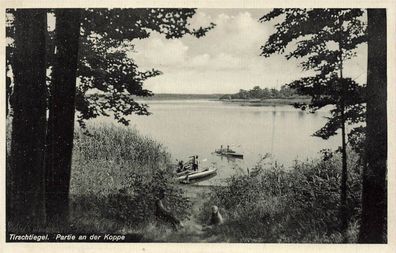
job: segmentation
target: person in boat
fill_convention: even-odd
[[[198,171],[198,156],[194,156],[193,155],[192,166],[193,171]]]
[[[174,216],[170,211],[166,209],[163,203],[163,199],[165,198],[165,192],[162,188],[159,193],[158,198],[155,203],[156,208],[155,212],[155,216],[160,220],[165,222],[171,225],[174,230],[178,230],[180,228],[184,227],[184,226],[181,221]]]
[[[229,152],[230,151],[229,146],[228,144],[227,147],[226,151]]]
[[[177,173],[181,172],[185,170],[184,163],[182,160],[178,162],[178,164]]]

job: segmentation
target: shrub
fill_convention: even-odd
[[[341,160],[338,154],[326,154],[321,160],[302,162],[296,161],[292,168],[288,169],[276,164],[267,167],[259,163],[252,174],[232,177],[228,180],[226,187],[220,188],[215,188],[207,206],[215,204],[219,205],[227,218],[227,222],[223,226],[216,229],[217,233],[223,232],[238,242],[340,242],[341,236],[338,230],[339,226],[339,216]],[[349,151],[348,208],[351,224],[349,233],[351,236],[350,240],[354,240],[356,236],[356,226],[360,210],[360,196],[361,192],[360,169],[357,155]]]
[[[137,130],[132,128],[103,125],[96,126],[88,125],[89,135],[85,135],[81,129],[77,129],[75,133],[71,185],[70,189],[72,202],[71,204],[74,223],[88,222],[93,224],[106,222],[120,225],[115,227],[119,229],[127,227],[132,228],[154,220],[155,203],[159,190],[164,188],[166,197],[164,201],[169,208],[180,218],[186,218],[188,214],[189,200],[183,197],[183,193],[177,186],[173,178],[172,169],[170,165],[170,156],[162,145],[151,139],[140,135]],[[110,232],[105,230],[102,232]]]
[[[187,211],[190,204],[187,198],[182,196],[182,191],[174,186],[172,183],[172,179],[168,174],[163,171],[157,171],[151,180],[146,180],[140,176],[134,173],[131,173],[128,178],[128,183],[125,188],[114,194],[109,195],[107,203],[109,208],[102,209],[105,217],[116,219],[130,226],[135,226],[142,223],[146,223],[154,220],[155,203],[161,190],[165,190],[165,195],[166,197],[164,201],[170,209],[175,211],[175,215],[180,218],[183,219],[187,218],[189,214]]]
[[[183,219],[189,215],[188,210],[191,205],[189,200],[183,196],[182,190],[178,188],[173,179],[172,170],[170,166],[170,156],[162,144],[139,134],[137,130],[129,127],[99,124],[87,124],[87,130],[91,134],[87,135],[85,130],[77,127],[74,134],[74,140],[70,189],[70,209],[71,227],[61,227],[56,224],[48,224],[44,227],[36,228],[39,231],[71,233],[69,232],[96,232],[109,233],[123,231],[133,232],[134,228],[141,226],[154,219],[154,203],[160,188],[165,190],[166,197],[164,201],[169,208],[179,217]],[[9,156],[11,136],[11,127],[10,120],[7,120],[7,163],[9,162]],[[8,229],[14,229],[13,231],[26,231],[25,225],[13,228],[8,225]],[[7,180],[7,192],[10,188],[11,181]],[[10,166],[7,164],[7,178],[10,173]]]

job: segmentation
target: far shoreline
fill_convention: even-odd
[[[242,106],[265,106],[288,105],[293,105],[296,103],[309,103],[311,98],[302,97],[280,98],[255,99],[224,99],[220,98],[225,94],[187,94],[165,93],[159,93],[149,97],[134,97],[140,101],[160,101],[181,100],[179,101],[186,100],[200,100],[217,101],[225,103],[239,104]]]
[[[225,103],[234,103],[239,104],[242,106],[266,106],[287,105],[293,105],[297,103],[303,103],[307,104],[311,101],[310,100],[309,98],[271,98],[267,99],[219,99],[219,101],[221,101]]]

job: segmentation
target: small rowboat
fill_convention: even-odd
[[[215,153],[219,155],[232,157],[237,158],[243,159],[243,154],[239,153],[237,153],[234,151],[230,150],[228,151],[224,149],[218,149],[220,150],[215,150]]]
[[[188,173],[177,177],[176,180],[182,183],[186,183],[186,184],[194,182],[203,180],[208,179],[216,175],[217,173],[217,169],[215,168],[207,168],[206,170],[194,172],[195,171],[188,171]]]

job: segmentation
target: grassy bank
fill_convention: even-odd
[[[221,240],[227,240],[233,242],[271,242],[342,243],[342,236],[338,229],[340,222],[339,216],[341,160],[338,154],[334,154],[330,158],[328,153],[323,158],[313,161],[302,162],[296,161],[292,169],[286,169],[275,164],[270,165],[258,164],[252,175],[236,176],[229,179],[226,187],[214,189],[209,200],[204,206],[208,208],[212,205],[218,205],[226,221],[223,225],[213,229],[211,233],[224,236]],[[357,155],[350,151],[349,156],[349,174],[348,211],[350,218],[348,234],[349,242],[356,242],[358,230],[358,222],[360,209],[361,185],[360,168]]]
[[[155,210],[155,201],[158,197],[159,191],[164,189],[166,196],[164,202],[179,218],[184,219],[190,215],[189,210],[190,202],[184,195],[178,184],[174,181],[170,161],[170,156],[163,145],[149,138],[142,136],[133,128],[109,125],[99,125],[89,124],[87,129],[91,135],[84,134],[84,130],[77,127],[74,134],[74,144],[72,162],[72,170],[70,186],[70,221],[68,226],[53,224],[44,224],[40,227],[33,228],[34,231],[53,233],[118,233],[144,235],[144,240],[155,240],[155,237],[150,237],[150,230],[170,230],[169,225],[157,220],[154,214]],[[8,224],[8,230],[15,232],[24,232],[28,231],[25,224]],[[7,157],[9,162],[9,150],[11,139],[11,124],[7,120]]]
[[[75,133],[70,193],[72,214],[71,219],[73,225],[87,231],[132,233],[141,232],[148,226],[156,222],[154,214],[155,208],[154,204],[160,189],[165,189],[166,199],[166,205],[173,210],[177,216],[183,219],[189,215],[188,210],[190,203],[182,194],[181,190],[173,180],[172,169],[170,162],[170,156],[161,144],[149,138],[140,135],[135,129],[117,126],[90,126],[89,130],[92,136],[86,136],[79,128]]]
[[[259,162],[249,175],[240,175],[229,178],[223,187],[181,186],[174,181],[170,157],[163,145],[139,134],[137,130],[132,128],[108,125],[88,125],[90,136],[84,134],[78,127],[75,132],[70,191],[70,226],[62,228],[53,223],[37,231],[73,233],[112,233],[137,234],[145,241],[184,242],[325,242],[337,243],[342,241],[341,234],[338,230],[339,224],[339,212],[341,161],[339,154],[324,152],[320,159],[309,161],[296,161],[291,168],[285,168],[275,163],[270,163],[265,159]],[[361,183],[359,157],[352,151],[348,151],[349,180],[348,209],[350,220],[348,234],[350,242],[355,242],[357,236],[360,206]],[[184,228],[174,232],[169,225],[157,219],[154,214],[155,208],[154,203],[158,196],[160,189],[165,189],[166,197],[164,203],[185,224]],[[226,223],[216,227],[205,228],[209,218],[211,205],[218,205]],[[15,228],[11,229],[23,231],[23,227]],[[8,130],[7,138],[8,146],[10,139]]]

